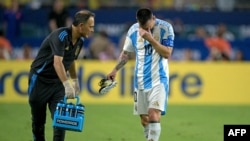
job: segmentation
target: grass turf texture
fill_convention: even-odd
[[[215,106],[217,105],[210,106],[198,105],[194,106],[186,105],[169,105],[167,116],[162,117],[161,124],[162,122],[162,131],[160,141],[166,141],[170,140],[173,141],[223,141],[223,124],[250,124],[250,111],[249,113],[250,106]],[[132,112],[133,105],[96,105],[86,104],[85,123],[83,132],[75,132],[69,131],[67,132],[65,141],[145,141],[140,123],[139,117],[133,115]],[[23,141],[32,141],[30,107],[26,104],[10,104],[0,103],[0,141],[12,141],[16,140]],[[49,111],[47,111],[46,138],[48,141],[52,140],[52,123]]]

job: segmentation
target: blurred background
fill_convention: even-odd
[[[81,9],[87,9],[92,11],[96,14],[95,23],[95,32],[90,38],[85,40],[84,45],[78,60],[77,68],[81,91],[80,96],[82,101],[86,106],[86,125],[83,134],[71,133],[67,135],[67,139],[75,141],[85,139],[92,141],[99,141],[124,140],[135,141],[144,140],[140,132],[139,118],[132,115],[133,107],[133,81],[134,57],[117,75],[118,86],[105,95],[100,96],[98,82],[112,70],[117,61],[119,53],[122,49],[125,36],[129,26],[136,22],[136,10],[140,7],[147,7],[151,8],[156,17],[167,21],[172,24],[175,33],[174,50],[169,62],[170,68],[170,83],[168,115],[162,118],[162,140],[191,141],[221,141],[223,137],[223,124],[249,124],[250,115],[249,111],[250,103],[250,61],[250,0],[244,0],[0,0],[0,110],[1,116],[0,125],[5,128],[0,129],[0,140],[8,141],[19,140],[32,140],[31,125],[27,93],[29,69],[43,39],[52,31],[63,26],[70,26],[75,12]],[[48,138],[52,138],[51,120],[48,113],[47,133]]]
[[[140,7],[147,7],[151,8],[156,17],[167,21],[173,25],[175,34],[174,49],[170,61],[170,102],[177,103],[227,103],[250,104],[250,90],[247,85],[250,81],[249,75],[250,47],[250,0],[136,0],[128,0],[124,1],[116,0],[12,0],[1,0],[0,19],[0,60],[1,65],[0,76],[0,101],[25,101],[27,98],[27,80],[30,63],[35,57],[41,43],[46,36],[52,31],[60,27],[66,26],[70,26],[72,22],[72,18],[77,11],[83,9],[88,9],[92,11],[96,14],[95,23],[95,31],[91,37],[85,40],[83,48],[79,56],[78,62],[78,76],[82,90],[80,95],[88,102],[120,103],[118,102],[132,103],[133,93],[133,79],[134,57],[119,73],[117,80],[119,85],[114,91],[104,96],[98,95],[98,81],[106,75],[114,66],[122,49],[124,40],[128,29],[130,25],[136,22],[136,10]],[[234,97],[235,93],[241,94],[236,98]],[[222,98],[227,95],[227,99]]]
[[[95,34],[99,36],[93,36],[85,42],[84,50],[79,58],[83,59],[110,60],[116,60],[120,51],[121,51],[124,37],[129,26],[136,21],[135,16],[136,9],[140,7],[148,7],[152,9],[156,17],[160,18],[169,22],[173,25],[175,32],[175,48],[171,59],[179,61],[216,61],[220,60],[235,61],[250,61],[250,1],[246,0],[152,0],[128,0],[124,1],[116,0],[41,0],[1,0],[0,5],[0,29],[1,37],[0,44],[1,52],[0,58],[8,60],[15,59],[34,59],[37,49],[46,35],[56,28],[63,26],[69,26],[72,22],[71,18],[77,10],[84,9],[88,9],[96,13],[96,17]],[[3,37],[8,41],[2,41]]]

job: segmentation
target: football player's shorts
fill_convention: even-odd
[[[163,116],[165,113],[168,99],[168,95],[167,93],[168,89],[163,85],[165,84],[159,84],[150,89],[143,90],[139,90],[135,89],[134,94],[134,115],[148,115],[148,109],[151,108],[160,110]]]

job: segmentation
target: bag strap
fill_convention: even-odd
[[[77,99],[76,102],[76,104],[80,104],[80,97],[78,96],[74,97]],[[67,103],[67,98],[68,97],[64,96],[64,103]]]

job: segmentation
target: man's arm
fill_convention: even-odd
[[[157,52],[163,57],[165,58],[169,58],[171,55],[172,51],[172,47],[165,46],[160,43],[153,38],[152,37],[148,39],[148,41],[156,51]]]
[[[131,56],[131,52],[125,51],[123,50],[120,55],[119,60],[116,66],[115,67],[116,72],[117,71],[123,67],[128,61]]]
[[[113,80],[115,80],[116,72],[120,70],[128,61],[132,54],[133,53],[123,50],[121,53],[117,64],[110,74],[107,75],[107,78]]]
[[[69,69],[69,72],[71,79],[77,79],[76,68],[76,63],[77,62],[73,61]]]
[[[61,82],[65,82],[67,79],[67,77],[65,69],[63,63],[62,64],[63,57],[55,55],[54,56],[54,65],[53,63],[56,72],[58,76],[61,81]]]
[[[75,91],[70,82],[67,78],[66,72],[64,66],[62,62],[63,58],[63,57],[55,55],[54,56],[54,65],[53,63],[56,72],[59,78],[63,84],[65,89],[65,93],[68,99],[69,98],[74,98],[75,96]]]
[[[141,28],[139,30],[140,35],[152,45],[152,46],[156,51],[157,52],[163,57],[165,58],[169,58],[171,55],[172,51],[172,47],[170,47],[163,45],[159,42],[153,38],[152,34],[148,31],[145,30]]]
[[[75,90],[75,94],[78,95],[80,92],[80,88],[79,81],[77,77],[76,68],[76,63],[77,62],[73,61],[69,69],[69,73],[72,80],[72,85]]]

